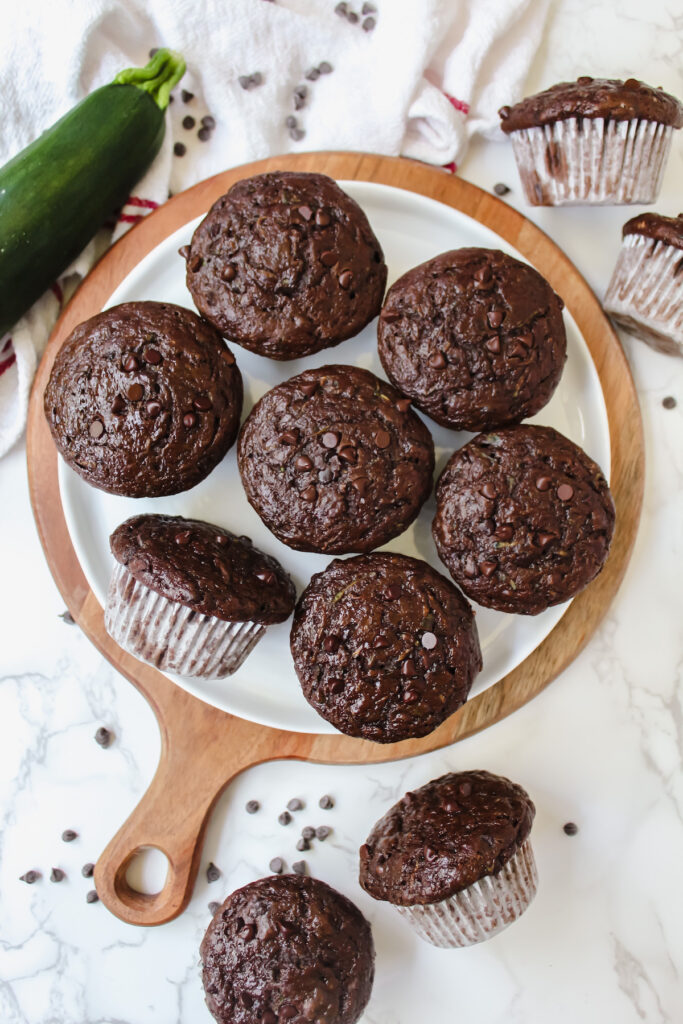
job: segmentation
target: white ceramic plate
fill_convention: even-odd
[[[275,556],[291,574],[299,591],[331,560],[326,556],[291,551],[269,532],[248,503],[241,485],[234,447],[208,478],[191,490],[171,497],[138,500],[112,496],[89,486],[60,459],[59,476],[62,501],[73,545],[89,585],[103,605],[111,569],[108,536],[127,517],[143,512],[177,514],[206,520],[251,537],[255,545]],[[520,254],[490,230],[450,207],[414,193],[378,184],[352,181],[339,183],[362,205],[383,247],[389,270],[389,285],[410,268],[443,251],[464,246],[498,247],[521,259]],[[293,668],[288,643],[290,622],[269,627],[265,636],[235,675],[211,682],[171,676],[177,684],[214,706],[258,723],[301,732],[335,732],[304,700]],[[571,315],[565,310],[569,359],[555,396],[535,420],[554,427],[580,445],[608,474],[610,461],[608,421],[599,379],[586,345]],[[555,626],[568,606],[562,604],[534,617],[508,615],[476,606],[484,669],[474,682],[471,696],[489,687],[523,661]],[[383,376],[376,349],[376,326],[374,322],[360,334],[336,347],[303,360],[275,362],[233,346],[245,384],[244,417],[263,392],[308,367],[335,363],[355,363]],[[106,306],[126,301],[148,299],[167,301],[194,308],[185,284],[185,265],[176,250],[190,239],[199,218],[182,227],[146,256],[116,289]],[[431,497],[411,528],[385,548],[420,557],[444,572],[430,537],[435,505]],[[438,474],[453,450],[460,447],[471,435],[450,431],[425,419],[435,440]]]

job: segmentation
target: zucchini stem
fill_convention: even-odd
[[[153,100],[162,111],[168,106],[171,91],[184,75],[186,67],[183,57],[177,52],[163,48],[158,51],[145,67],[124,69],[115,76],[113,84],[132,85],[148,93]]]

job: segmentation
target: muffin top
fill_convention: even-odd
[[[331,365],[306,371],[267,392],[252,410],[239,435],[238,464],[248,499],[266,525],[280,540],[294,549],[333,554],[371,550],[401,533],[412,522],[431,491],[434,455],[432,438],[423,422],[409,409],[410,402],[388,384],[366,370],[352,366]]]
[[[305,697],[321,716],[345,733],[381,743],[427,735],[465,702],[473,679],[483,664],[472,609],[452,583],[426,563],[401,554],[375,553],[332,562],[323,572],[314,575],[297,604],[291,634],[291,651]]]
[[[637,234],[657,240],[678,248],[683,249],[683,212],[675,217],[668,217],[655,213],[644,213],[636,216],[625,223],[622,229],[622,236]]]
[[[236,437],[239,426],[243,393],[241,376],[231,352],[213,327],[190,310],[167,303],[149,301],[124,303],[100,313],[76,327],[57,354],[44,397],[44,409],[54,441],[66,462],[90,484],[108,492],[131,497],[149,497],[173,494],[188,489],[204,479],[226,454]]]
[[[503,611],[536,614],[575,595],[599,573],[607,557],[614,527],[615,511],[608,485],[599,467],[578,446],[550,427],[524,425],[479,435],[451,456],[437,484],[437,510],[432,529],[439,556],[467,595],[480,604]]]
[[[382,250],[361,207],[330,178],[321,174],[277,171],[241,180],[216,202],[194,233],[190,247],[181,251],[187,258],[187,285],[200,312],[230,339],[259,354],[283,360],[301,357],[334,345],[356,334],[379,313],[386,283],[387,271]]]
[[[148,514],[133,516],[117,527],[109,539],[113,557],[128,570],[136,580],[171,601],[180,603],[198,612],[226,621],[250,621],[266,625],[284,621],[291,614],[296,598],[294,584],[277,560],[253,547],[249,537],[239,537],[220,527],[200,521],[174,516]]]
[[[508,780],[485,771],[465,771],[445,775],[407,794],[378,821],[360,851],[360,885],[373,897],[402,907],[439,902],[466,888],[485,876],[496,874],[513,856],[530,833],[536,809],[524,789]]]
[[[653,121],[679,128],[683,126],[683,105],[672,95],[632,78],[625,81],[581,76],[574,82],[562,82],[534,95],[525,98],[513,106],[503,106],[499,112],[502,130],[507,133],[543,125],[564,119],[585,117],[619,120],[639,119]]]
[[[325,883],[309,877],[284,875],[263,878],[233,892],[216,912],[200,946],[207,1006],[219,1024],[280,1024],[289,1020],[331,1024],[356,1024],[370,996],[374,977],[374,948],[370,926],[353,903]]]
[[[559,381],[566,358],[566,337],[562,314],[563,302],[536,269],[497,250],[465,248],[444,253],[407,272],[389,290],[378,324],[378,348],[383,367],[393,383],[433,420],[453,429],[474,431],[512,424],[536,413],[548,402]]]

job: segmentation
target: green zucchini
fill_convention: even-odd
[[[120,207],[159,151],[165,130],[165,112],[171,90],[184,74],[186,64],[179,55],[161,48],[144,68],[128,69],[119,73],[113,82],[94,91],[0,170],[0,337],[9,330],[79,254],[113,211]]]

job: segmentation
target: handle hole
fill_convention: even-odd
[[[169,869],[169,861],[167,855],[157,847],[151,846],[141,846],[132,855],[126,868],[125,877],[126,883],[134,892],[149,896],[158,895],[165,886]]]

